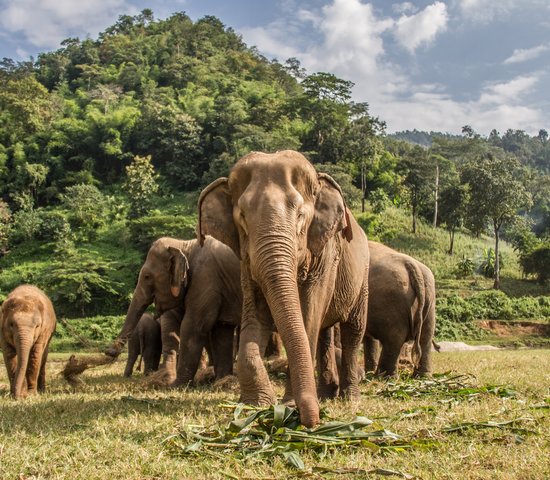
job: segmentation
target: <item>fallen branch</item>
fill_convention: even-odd
[[[84,359],[77,359],[75,355],[71,355],[61,373],[65,380],[74,388],[83,382],[79,377],[85,370],[99,366],[113,363],[116,359],[116,358],[104,355],[98,355],[82,358]]]

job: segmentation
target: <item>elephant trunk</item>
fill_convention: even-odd
[[[17,358],[17,362],[14,382],[11,393],[15,399],[23,398],[26,385],[26,376],[33,336],[32,332],[18,330],[15,336]]]
[[[134,331],[142,315],[147,308],[153,301],[152,296],[145,295],[141,289],[136,288],[121,331],[110,347],[106,349],[105,354],[116,358],[121,352],[131,335]]]
[[[296,403],[300,411],[301,422],[307,427],[311,427],[319,423],[319,409],[311,353],[302,315],[296,277],[296,255],[295,250],[291,243],[281,245],[281,238],[268,242],[258,251],[256,267],[257,271],[269,273],[257,277],[267,302],[277,329],[282,338],[287,354],[290,372],[292,389]]]

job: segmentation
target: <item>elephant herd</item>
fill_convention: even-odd
[[[192,383],[201,360],[202,350],[206,348],[217,379],[233,373],[235,337],[238,341],[237,370],[241,402],[259,405],[273,404],[277,400],[262,358],[274,331],[279,333],[289,362],[283,402],[295,401],[305,427],[319,423],[319,398],[357,398],[359,394],[359,349],[364,344],[365,369],[394,376],[402,345],[412,340],[416,375],[431,374],[430,352],[435,325],[435,281],[429,268],[414,259],[375,242],[370,242],[345,204],[340,186],[329,176],[316,171],[311,163],[297,151],[283,151],[272,154],[253,152],[238,160],[227,178],[219,178],[202,191],[198,204],[197,240],[181,240],[165,237],[154,241],[144,262],[122,330],[105,353],[116,358],[128,342],[128,362],[124,374],[129,376],[140,352],[146,373],[158,368],[166,384],[175,387]],[[3,305],[0,320],[0,341],[14,397],[22,396],[23,389],[35,390],[37,370],[39,390],[44,388],[44,369],[48,343],[55,326],[55,315],[48,298],[33,286],[15,288]],[[32,317],[28,342],[21,339],[26,316]],[[154,302],[155,315],[143,313]]]

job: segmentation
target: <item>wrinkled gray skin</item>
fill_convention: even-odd
[[[56,327],[56,317],[52,303],[44,292],[38,288],[30,285],[22,285],[12,290],[2,305],[0,316],[0,346],[2,350],[10,384],[10,393],[16,399],[23,399],[26,395],[45,391],[46,364],[49,344]]]
[[[214,365],[217,377],[232,372],[232,352],[233,330],[240,317],[242,298],[240,291],[238,260],[228,247],[212,238],[207,239],[202,249],[197,240],[180,240],[164,236],[154,242],[141,269],[132,300],[121,332],[105,353],[111,356],[118,356],[128,339],[135,329],[139,319],[148,306],[155,302],[155,317],[160,320],[162,344],[162,368],[165,383],[175,385],[191,381],[199,363],[201,350],[211,335],[213,348],[219,351],[214,356]],[[176,369],[178,352],[180,352],[180,370]],[[183,331],[185,341],[180,344],[180,337]]]
[[[143,374],[147,375],[158,369],[162,352],[162,348],[161,329],[160,322],[148,313],[144,313],[139,321],[137,326],[130,338],[128,342],[128,357],[124,373],[124,377],[131,377],[134,365],[140,355],[141,357],[138,366],[138,371],[143,361]]]
[[[413,361],[415,365],[414,374],[418,376],[429,376],[432,370],[431,355],[431,348],[435,327],[435,281],[431,270],[422,263],[407,255],[398,252],[379,243],[369,241],[370,257],[370,289],[367,332],[364,339],[365,371],[374,371],[378,374],[390,376],[395,375],[402,346],[408,341],[413,341]]]
[[[233,373],[233,343],[235,327],[240,324],[242,308],[242,298],[240,278],[240,262],[231,249],[212,237],[206,237],[202,248],[197,240],[193,240],[193,248],[189,251],[190,277],[185,303],[185,314],[181,323],[180,334],[179,357],[177,369],[177,377],[172,386],[177,387],[192,382],[199,365],[203,347],[209,345],[210,362],[213,363],[216,380]]]
[[[340,321],[342,332],[342,396],[358,397],[357,355],[364,332],[367,312],[368,248],[366,236],[345,206],[339,186],[329,176],[317,173],[304,156],[295,151],[282,151],[274,154],[252,153],[239,160],[228,177],[219,179],[204,189],[199,200],[199,234],[201,239],[208,233],[231,247],[241,260],[243,308],[237,369],[242,402],[260,405],[273,404],[276,398],[262,360],[274,323],[286,350],[290,373],[285,399],[294,398],[300,411],[301,422],[308,427],[319,423],[319,407],[313,366],[315,362],[319,332]],[[320,391],[330,380],[331,370],[322,358],[319,362]]]

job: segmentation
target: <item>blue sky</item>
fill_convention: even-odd
[[[469,124],[482,134],[488,134],[493,127],[502,133],[508,128],[521,129],[535,135],[541,127],[550,131],[550,0],[457,0],[392,2],[387,0],[150,0],[0,0],[0,56],[23,60],[39,52],[57,49],[61,40],[73,36],[93,38],[122,14],[136,14],[144,8],[151,8],[157,18],[164,18],[177,11],[184,11],[194,19],[213,14],[241,34],[248,45],[255,45],[265,56],[283,61],[290,57],[297,57],[308,72],[327,71],[354,82],[354,100],[369,102],[372,113],[386,121],[390,132],[412,128],[459,133],[463,125]]]

